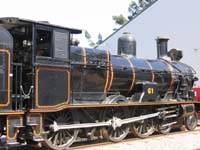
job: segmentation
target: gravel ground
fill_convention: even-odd
[[[187,133],[173,134],[165,135],[161,137],[155,137],[139,140],[127,141],[119,143],[106,145],[97,146],[85,148],[81,148],[81,150],[200,150],[200,131],[195,131]]]

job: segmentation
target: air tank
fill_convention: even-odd
[[[136,56],[136,41],[132,35],[132,34],[128,32],[124,32],[122,36],[120,38],[119,36],[118,43],[118,55],[124,54]]]

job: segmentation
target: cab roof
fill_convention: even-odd
[[[69,28],[57,25],[51,24],[45,21],[36,21],[24,19],[13,17],[3,17],[5,18],[0,18],[0,26],[4,26],[4,28],[6,23],[6,28],[11,28],[18,25],[33,24],[44,25],[42,26],[57,28],[67,30],[71,33],[74,34],[78,34],[82,33],[82,30],[79,29]]]

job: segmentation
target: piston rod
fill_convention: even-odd
[[[72,129],[89,128],[94,127],[111,126],[115,129],[117,128],[115,127],[121,127],[122,125],[131,123],[144,120],[147,119],[156,117],[160,115],[162,113],[160,112],[156,112],[158,113],[154,113],[141,116],[128,118],[124,119],[119,119],[121,118],[114,117],[111,119],[105,122],[88,123],[75,124],[65,125],[59,125],[54,121],[55,122],[51,125],[50,126],[51,130],[55,132],[59,130]]]

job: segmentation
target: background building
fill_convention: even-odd
[[[200,4],[200,0],[181,1],[183,0],[158,0],[150,7],[144,11],[139,15],[116,31],[106,39],[104,40],[102,44],[97,47],[99,49],[109,49],[113,55],[117,53],[117,41],[120,36],[125,32],[131,32],[135,38],[137,42],[137,57],[140,57],[154,59],[157,57],[156,43],[155,39],[159,36],[164,37],[168,37],[169,39],[168,49],[177,48],[183,50],[183,57],[181,61],[190,65],[197,71],[197,76],[200,80],[200,10],[199,8]],[[198,81],[195,86],[200,88],[200,82]]]

